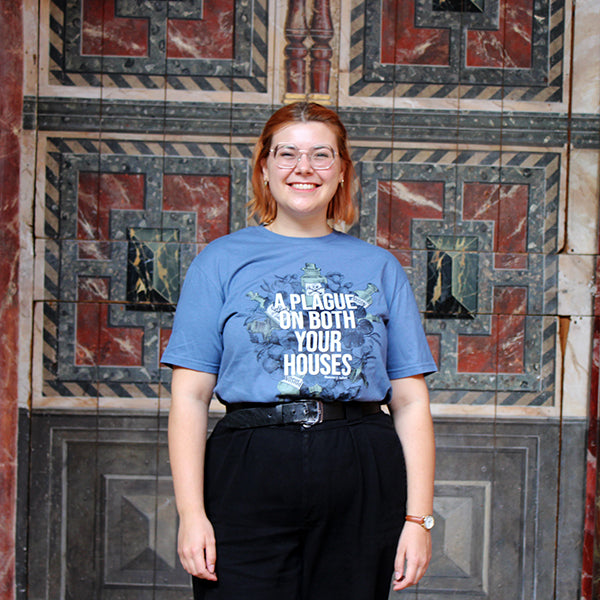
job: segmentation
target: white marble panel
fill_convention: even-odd
[[[563,389],[563,417],[587,417],[588,401],[590,387],[590,377],[592,345],[593,317],[574,316],[570,321],[564,358]]]
[[[572,107],[574,112],[600,114],[600,2],[596,0],[577,0],[575,14],[574,33],[573,85],[572,96],[573,100]]]
[[[595,257],[588,255],[560,255],[559,260],[559,283],[558,310],[560,315],[573,316],[591,316],[593,312],[593,301],[595,293]]]
[[[570,169],[568,203],[566,251],[573,254],[596,254],[598,249],[598,206],[600,195],[600,153],[596,150],[573,149],[570,158]]]

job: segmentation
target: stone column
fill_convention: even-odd
[[[311,90],[310,99],[325,104],[331,104],[329,89],[331,66],[331,60],[333,53],[330,43],[334,33],[331,16],[330,5],[330,0],[315,0],[313,10],[310,32],[313,43],[310,51],[311,57]]]
[[[288,7],[288,12],[285,25],[285,36],[287,43],[285,50],[286,58],[285,62],[286,76],[286,90],[284,102],[289,103],[299,100],[304,100],[306,96],[306,58],[308,51],[304,44],[308,31],[306,22],[305,5],[304,0],[290,0]]]

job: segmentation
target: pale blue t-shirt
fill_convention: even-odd
[[[213,241],[194,259],[187,273],[178,303],[171,337],[161,360],[164,364],[217,374],[216,395],[224,403],[285,401],[300,397],[345,401],[386,401],[389,397],[391,379],[435,372],[436,367],[424,334],[414,296],[402,267],[388,251],[338,231],[319,238],[298,238],[281,236],[259,226],[246,228]]]

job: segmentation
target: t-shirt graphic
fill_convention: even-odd
[[[316,263],[305,263],[301,273],[279,276],[275,275],[269,280],[263,280],[259,287],[246,295],[255,303],[252,311],[244,323],[255,349],[256,357],[264,370],[280,379],[277,386],[280,397],[293,396],[311,397],[316,396],[325,399],[353,399],[362,387],[368,386],[365,376],[367,362],[374,360],[374,345],[380,346],[380,337],[373,323],[381,323],[381,318],[368,312],[374,297],[380,290],[373,284],[368,284],[365,289],[353,290],[351,282],[347,282],[340,272],[323,274]]]

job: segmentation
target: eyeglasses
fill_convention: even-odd
[[[307,150],[301,150],[292,144],[279,144],[270,149],[276,166],[282,169],[294,169],[301,159],[302,155],[306,154],[309,163],[314,170],[325,170],[330,168],[334,164],[336,153],[330,146],[326,145],[315,146]]]

